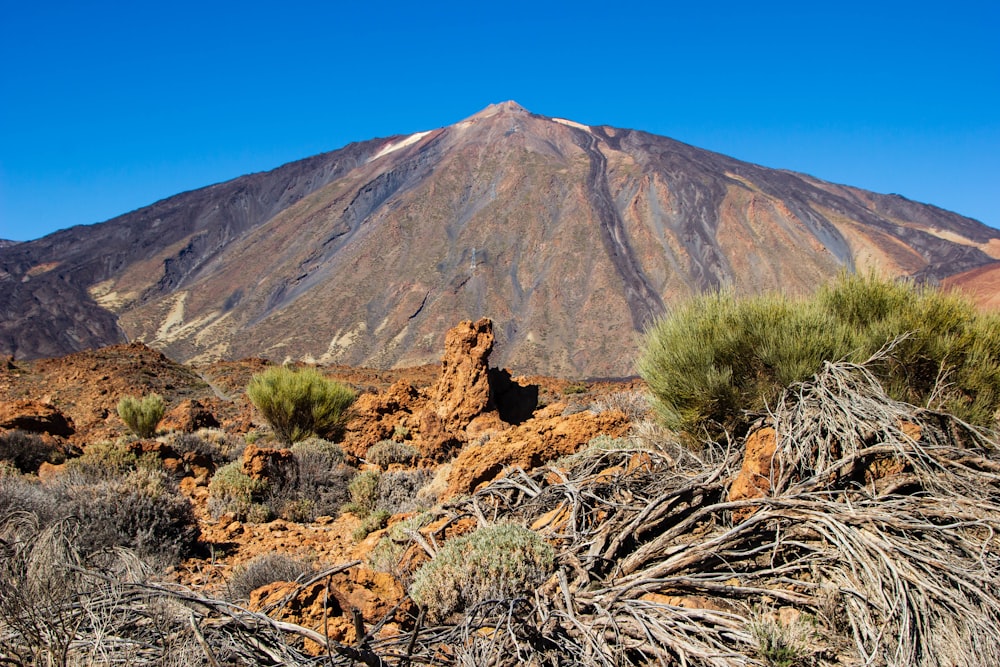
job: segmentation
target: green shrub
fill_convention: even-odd
[[[362,522],[352,533],[352,537],[354,541],[359,542],[364,539],[372,532],[383,529],[388,524],[388,519],[392,516],[388,510],[380,508],[373,511],[363,518]]]
[[[280,441],[289,446],[310,436],[331,437],[338,435],[346,420],[347,410],[355,398],[355,394],[350,388],[324,377],[314,369],[296,370],[284,367],[274,367],[252,377],[246,391],[249,398],[269,424]]]
[[[410,595],[418,604],[426,606],[430,619],[440,621],[455,613],[487,600],[501,600],[527,595],[550,574],[554,561],[554,549],[533,531],[514,524],[499,524],[478,529],[474,532],[448,541],[439,550],[436,556],[417,571],[410,587]]]
[[[139,438],[151,438],[155,436],[157,427],[165,412],[166,407],[161,397],[154,393],[140,399],[130,396],[126,396],[119,401],[117,408],[118,414],[132,432]]]
[[[746,412],[762,412],[789,384],[807,379],[822,368],[822,362],[840,360],[865,361],[891,341],[904,337],[891,353],[891,362],[876,370],[894,398],[922,404],[933,397],[959,417],[987,426],[1000,400],[1000,317],[980,314],[961,297],[905,282],[890,282],[871,276],[844,275],[809,299],[798,300],[775,294],[741,298],[728,291],[703,295],[677,307],[647,332],[638,366],[656,401],[656,409],[664,424],[699,439],[705,434],[715,438],[727,430],[738,433],[747,426]]]
[[[268,486],[264,481],[252,478],[242,472],[242,461],[234,461],[219,468],[213,476],[209,484],[209,512],[216,518],[227,512],[233,513],[238,520],[262,521],[268,518],[270,511],[262,512],[260,500],[268,490]]]
[[[248,602],[252,592],[263,586],[276,582],[295,582],[300,577],[311,572],[313,568],[307,563],[284,554],[274,553],[257,556],[241,566],[235,568],[228,582],[229,599],[235,602]]]
[[[156,454],[151,452],[139,455],[130,449],[125,442],[105,442],[92,443],[86,446],[82,455],[66,461],[64,475],[69,476],[77,476],[85,479],[98,480],[115,479],[129,472],[140,469],[147,470],[162,470],[162,464]]]
[[[380,473],[372,471],[364,471],[357,474],[347,487],[351,502],[345,506],[345,510],[363,519],[376,509],[378,498],[378,492]]]
[[[419,454],[415,447],[405,443],[392,440],[382,440],[371,446],[366,453],[365,459],[370,463],[385,468],[392,464],[410,465],[418,458]]]

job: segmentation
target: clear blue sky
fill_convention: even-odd
[[[759,164],[805,172],[824,179],[929,202],[1000,227],[1000,3],[993,1],[909,2],[581,2],[364,2],[57,2],[0,1],[0,238],[33,239],[63,227],[102,221],[175,194],[366,139],[425,130],[454,123],[491,103],[511,99],[535,113],[653,132]]]

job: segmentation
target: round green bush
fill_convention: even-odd
[[[261,480],[251,478],[242,471],[242,461],[235,461],[218,468],[209,483],[209,511],[216,518],[227,512],[233,513],[238,520],[260,519],[259,499],[268,491],[268,485]]]
[[[140,399],[130,396],[123,397],[118,403],[117,411],[121,419],[138,438],[151,438],[155,436],[157,427],[165,412],[166,408],[164,401],[160,396],[154,393]]]
[[[344,426],[348,409],[356,397],[353,390],[337,382],[327,379],[314,369],[308,368],[298,370],[284,367],[274,367],[253,376],[246,390],[248,397],[271,427],[278,439],[287,446],[313,435],[325,438],[337,436]]]

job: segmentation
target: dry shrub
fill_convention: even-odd
[[[227,583],[228,597],[235,602],[245,602],[249,601],[251,593],[261,587],[276,582],[297,582],[302,576],[312,572],[312,567],[304,561],[296,559],[284,554],[273,553],[258,555],[246,563],[234,569]]]
[[[57,488],[61,509],[80,520],[74,545],[84,554],[115,547],[128,547],[143,558],[165,566],[194,553],[200,532],[193,508],[189,500],[179,492],[175,482],[162,471],[137,469],[119,478],[82,483],[79,478]]]
[[[0,461],[8,462],[19,471],[25,473],[32,473],[37,472],[42,463],[48,462],[57,464],[65,461],[65,455],[54,439],[47,441],[40,435],[20,430],[0,431]]]
[[[376,505],[387,510],[392,514],[405,513],[427,508],[430,504],[422,502],[420,491],[431,482],[434,477],[434,472],[429,469],[418,469],[382,473],[378,480]]]

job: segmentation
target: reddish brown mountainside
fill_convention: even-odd
[[[630,375],[638,331],[676,298],[727,284],[744,293],[772,289],[804,292],[844,268],[936,279],[994,264],[1000,256],[1000,233],[977,222],[934,207],[745,163],[655,135],[537,116],[508,101],[441,130],[350,145],[344,149],[177,196],[99,225],[65,230],[39,240],[0,249],[0,352],[23,358],[49,356],[126,339],[141,340],[183,362],[261,356],[385,367],[435,362],[446,329],[455,321],[490,316],[496,324],[496,364],[518,372],[570,376]]]

